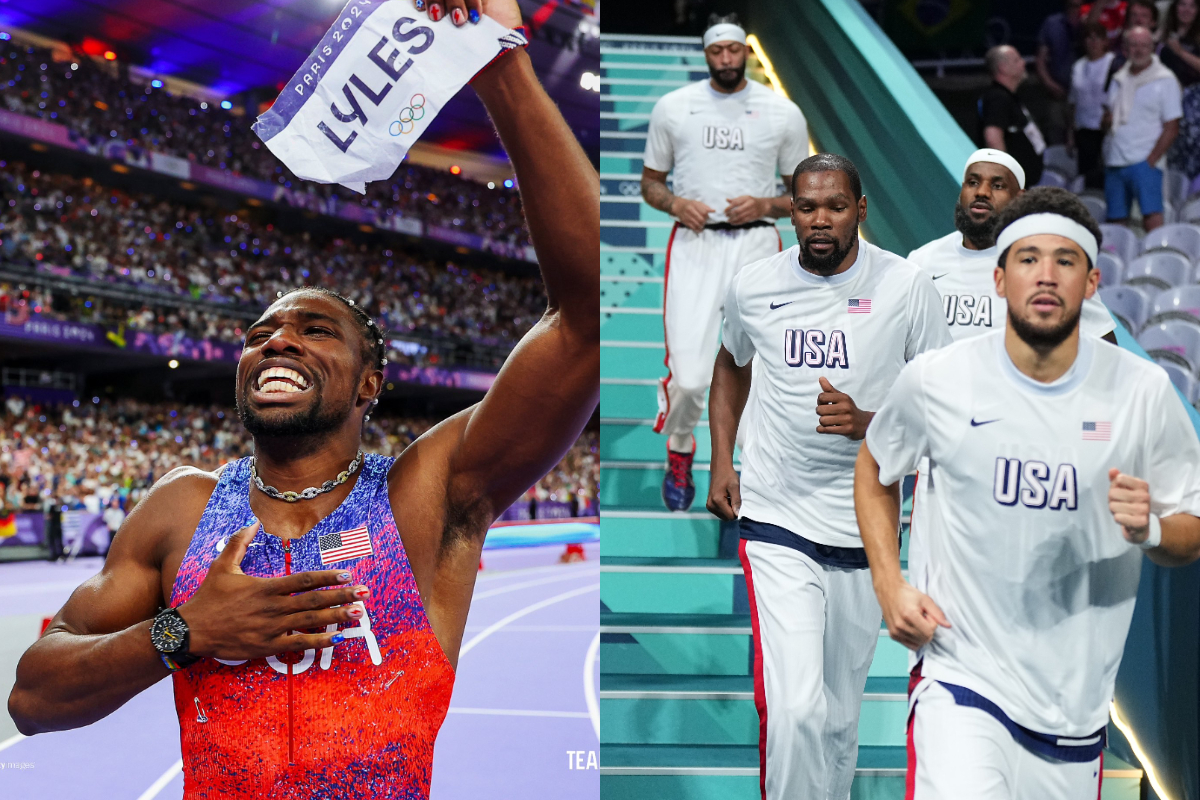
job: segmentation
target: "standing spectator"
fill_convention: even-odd
[[[1068,145],[1077,151],[1079,173],[1085,176],[1086,188],[1104,189],[1104,167],[1102,157],[1103,132],[1102,124],[1110,70],[1115,56],[1108,48],[1107,32],[1099,22],[1088,22],[1083,26],[1086,55],[1074,63],[1072,70],[1069,99],[1074,128],[1068,137]],[[1193,4],[1196,0],[1184,0]]]
[[[1180,84],[1173,72],[1163,65],[1154,53],[1154,40],[1149,30],[1143,27],[1135,27],[1125,31],[1124,42],[1127,63],[1114,73],[1107,96],[1105,121],[1110,129],[1105,143],[1107,167],[1105,185],[1108,220],[1120,223],[1128,221],[1130,201],[1136,195],[1147,232],[1163,225],[1162,169],[1156,166],[1178,135],[1182,113]]]
[[[1063,12],[1050,15],[1043,23],[1039,33],[1039,42],[1036,59],[1037,73],[1049,97],[1045,122],[1049,141],[1057,144],[1068,140],[1071,123],[1066,114],[1067,100],[1080,25],[1080,14],[1081,0],[1065,0]]]
[[[1164,44],[1159,55],[1162,64],[1174,72],[1182,87],[1182,116],[1179,135],[1168,154],[1168,162],[1171,167],[1185,174],[1191,180],[1200,174],[1200,17],[1197,0],[1174,0],[1167,13],[1163,33]]]
[[[980,98],[981,135],[983,146],[1006,152],[1013,156],[1025,172],[1027,186],[1037,185],[1043,170],[1042,154],[1046,145],[1041,132],[1027,109],[1017,96],[1016,91],[1026,77],[1026,64],[1016,49],[1006,44],[989,49],[986,59],[993,82]]]
[[[103,513],[103,520],[109,532],[109,549],[111,549],[111,545],[116,533],[126,517],[126,513],[121,507],[119,495],[115,494],[109,499]]]
[[[1097,22],[1105,27],[1109,48],[1115,52],[1120,49],[1120,38],[1125,25],[1128,3],[1124,0],[1100,0],[1097,2],[1085,5],[1080,9],[1085,22]]]

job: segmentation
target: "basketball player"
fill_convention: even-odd
[[[716,360],[710,406],[712,469],[708,509],[722,519],[740,518],[740,555],[748,588],[755,647],[755,701],[760,717],[760,781],[764,800],[811,798],[848,799],[855,770],[859,709],[881,622],[857,528],[852,501],[854,460],[867,425],[907,360],[951,341],[932,281],[910,262],[859,239],[857,232],[868,211],[856,167],[841,155],[821,154],[802,160],[794,174],[793,218],[799,245],[744,267],[733,280],[725,303],[724,341]],[[751,359],[756,358],[754,381],[757,407],[743,454],[741,482],[732,464],[734,438],[751,385]]]
[[[997,218],[1006,206],[1025,191],[1025,173],[1019,163],[1006,152],[986,148],[975,151],[964,165],[961,190],[954,209],[955,232],[934,240],[911,252],[907,258],[929,274],[939,291],[950,330],[956,341],[1002,327],[1005,316],[1005,299],[996,293],[993,275],[998,255],[995,244]],[[1106,338],[1115,344],[1115,321],[1097,295],[1085,300],[1081,320],[1081,329],[1086,334]]]
[[[186,798],[427,798],[435,738],[447,709],[485,533],[492,521],[567,452],[594,409],[598,399],[598,176],[535,75],[528,56],[519,49],[502,56],[472,80],[513,163],[549,299],[548,312],[517,346],[482,402],[439,423],[395,459],[361,453],[361,427],[383,386],[384,345],[380,332],[363,310],[334,294],[305,288],[282,296],[250,327],[237,371],[236,396],[240,417],[254,439],[255,457],[230,463],[217,475],[182,466],[163,477],[127,519],[102,572],[79,588],[20,662],[8,709],[23,734],[82,727],[103,717],[172,672],[182,736]],[[510,29],[521,22],[516,0],[486,0],[482,10]]]
[[[703,39],[710,78],[668,93],[655,104],[649,125],[641,190],[646,203],[677,218],[667,246],[664,297],[664,326],[668,375],[660,381],[655,432],[667,434],[668,470],[662,489],[664,502],[671,511],[687,511],[694,499],[692,464],[695,448],[693,431],[701,418],[720,330],[721,307],[731,278],[741,266],[781,250],[781,242],[772,220],[789,214],[789,195],[774,196],[779,179],[786,184],[796,166],[808,153],[807,123],[797,106],[759,83],[745,80],[746,35],[734,16],[713,16]],[[667,174],[673,171],[673,192],[666,187]]]
[[[997,293],[994,274],[998,257],[996,239],[998,215],[1025,190],[1025,173],[1019,163],[1007,152],[985,148],[972,153],[964,166],[961,190],[954,208],[955,232],[934,240],[910,253],[908,258],[930,275],[941,296],[947,324],[955,341],[988,333],[1003,327],[1006,316],[1006,300]],[[924,543],[920,534],[925,527],[926,483],[920,478],[930,470],[927,461],[919,464],[912,505],[908,557],[909,578],[918,589],[925,587]],[[1084,300],[1079,327],[1085,335],[1102,337],[1116,345],[1114,320],[1097,294]],[[910,666],[915,665],[917,656],[912,654]]]
[[[1046,798],[1090,800],[1098,795],[1108,709],[1135,602],[1143,550],[1159,565],[1183,565],[1200,558],[1200,442],[1162,369],[1079,330],[1083,300],[1096,291],[1100,228],[1077,198],[1060,188],[1035,188],[1000,213],[996,292],[1007,300],[1006,327],[920,357],[905,368],[870,426],[859,454],[855,480],[856,510],[884,619],[893,638],[923,654],[910,686],[908,797],[918,800]],[[925,592],[904,582],[896,538],[900,479],[923,458],[930,459],[926,546],[929,576]]]

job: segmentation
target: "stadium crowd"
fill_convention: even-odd
[[[98,514],[115,496],[127,512],[159,478],[175,467],[187,464],[208,470],[252,453],[252,443],[233,409],[123,400],[86,399],[63,405],[44,405],[9,395],[0,410],[0,511],[86,508]],[[527,494],[527,498],[577,503],[581,509],[596,497],[598,482],[598,435],[586,430],[561,462]],[[439,420],[390,416],[374,413],[364,427],[364,451],[396,456]]]
[[[164,315],[150,308],[137,311],[129,325],[158,324],[168,331],[180,323],[224,341],[238,341],[245,318],[254,316],[280,293],[301,284],[324,286],[344,294],[373,313],[386,330],[396,333],[416,332],[491,345],[511,345],[539,319],[546,303],[539,280],[444,263],[392,248],[378,251],[361,242],[288,232],[231,214],[216,213],[143,194],[135,194],[99,185],[90,179],[46,174],[16,162],[0,162],[0,262],[31,267],[46,274],[71,275],[97,281],[129,285],[145,290],[148,296],[167,294],[229,304],[233,313],[226,318],[198,311]],[[104,314],[90,297],[82,299],[87,311]]]
[[[441,170],[407,164],[400,167],[390,181],[371,184],[364,196],[342,188],[299,180],[276,159],[251,130],[251,119],[201,100],[121,79],[114,63],[97,63],[85,56],[57,62],[51,50],[9,42],[0,52],[0,85],[7,87],[2,97],[7,110],[64,125],[94,149],[108,142],[120,142],[130,149],[159,152],[217,169],[263,180],[281,189],[276,199],[313,210],[329,212],[339,203],[353,203],[419,219],[426,223],[453,228],[515,245],[529,244],[516,190],[499,186],[493,188]]]

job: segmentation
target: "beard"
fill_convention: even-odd
[[[969,241],[980,249],[986,249],[993,246],[996,240],[996,224],[998,220],[995,211],[985,220],[976,222],[959,201],[955,204],[954,216],[955,228]]]
[[[1077,309],[1074,314],[1066,318],[1060,323],[1052,328],[1042,328],[1016,316],[1010,303],[1008,310],[1008,323],[1019,338],[1033,349],[1039,351],[1049,351],[1056,347],[1068,338],[1077,326],[1081,316],[1081,308]]]
[[[268,418],[251,408],[248,400],[249,386],[237,397],[236,408],[240,420],[247,431],[255,438],[310,438],[322,436],[339,428],[352,411],[352,404],[342,409],[333,407],[326,403],[319,383],[314,383],[310,391],[314,392],[316,399],[309,408],[295,410]]]
[[[815,237],[813,235],[801,245],[801,265],[807,270],[822,276],[832,275],[837,270],[854,246],[857,232],[856,229],[847,241],[839,241],[835,240],[833,249],[827,254],[819,255],[812,252],[808,243]]]
[[[724,70],[719,70],[710,65],[709,66],[710,77],[718,86],[727,91],[734,91],[743,79],[745,71],[745,62],[740,67]],[[735,74],[731,81],[721,76],[733,73]]]

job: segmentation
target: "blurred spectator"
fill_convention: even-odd
[[[113,493],[110,497],[103,511],[103,520],[110,536],[110,543],[126,517],[126,512],[121,508],[120,497],[117,493]]]
[[[1130,0],[1128,6],[1124,23],[1124,30],[1129,30],[1135,27],[1143,27],[1150,31],[1154,39],[1158,29],[1159,15],[1157,4],[1152,0]]]
[[[1097,22],[1103,26],[1107,33],[1109,48],[1115,52],[1120,50],[1120,38],[1125,25],[1128,3],[1124,0],[1098,0],[1098,2],[1083,5],[1080,10],[1085,22]]]
[[[252,442],[232,409],[122,400],[54,406],[17,402],[11,396],[0,414],[0,473],[15,476],[19,501],[9,503],[26,511],[41,511],[45,506],[101,509],[111,531],[118,512],[127,514],[154,482],[176,466],[191,465],[207,471],[252,453]],[[596,496],[598,481],[598,441],[595,433],[586,431],[558,465],[531,490],[531,494],[584,507]],[[363,450],[396,457],[438,420],[372,414],[363,431]]]
[[[1038,75],[1049,96],[1047,111],[1047,140],[1052,143],[1061,143],[1068,138],[1067,132],[1071,124],[1067,117],[1066,108],[1068,91],[1071,85],[1072,67],[1076,54],[1076,45],[1079,38],[1081,0],[1065,0],[1063,12],[1052,14],[1044,21],[1039,32],[1036,65]]]
[[[1017,96],[1016,91],[1026,77],[1026,64],[1016,49],[1006,44],[989,49],[986,58],[988,69],[993,82],[980,98],[980,135],[983,146],[1007,152],[1015,158],[1026,174],[1026,186],[1035,186],[1040,179],[1043,169],[1042,153],[1045,149],[1045,140],[1027,109]]]
[[[1069,142],[1077,152],[1079,174],[1085,175],[1085,187],[1095,189],[1104,189],[1104,165],[1102,155],[1104,106],[1107,95],[1106,89],[1114,56],[1108,47],[1106,30],[1097,22],[1090,22],[1083,26],[1086,55],[1075,62],[1072,70],[1069,99],[1071,104],[1074,129]]]
[[[1157,165],[1177,136],[1182,113],[1180,85],[1174,74],[1162,64],[1154,53],[1154,40],[1149,30],[1135,26],[1124,33],[1124,41],[1127,63],[1112,76],[1106,103],[1106,121],[1110,127],[1106,143],[1106,174],[1105,187],[1108,221],[1125,222],[1129,219],[1131,200],[1136,197],[1142,214],[1145,230],[1153,230],[1163,225],[1163,172]]]
[[[1164,43],[1160,51],[1160,61],[1175,74],[1182,87],[1182,115],[1179,135],[1168,154],[1168,164],[1191,179],[1200,174],[1200,17],[1197,0],[1174,0],[1167,12],[1164,27]]]
[[[274,157],[250,129],[251,120],[202,101],[120,79],[110,63],[97,64],[86,56],[70,63],[55,62],[51,50],[9,42],[0,46],[0,85],[5,85],[3,103],[7,110],[66,125],[80,142],[95,152],[111,143],[122,144],[133,153],[160,152],[216,169],[256,178],[276,186],[275,200],[323,213],[334,213],[338,204],[350,203],[465,231],[512,244],[528,244],[517,190],[498,186],[492,189],[459,175],[406,163],[388,181],[371,183],[364,197],[340,187],[299,180]]]

